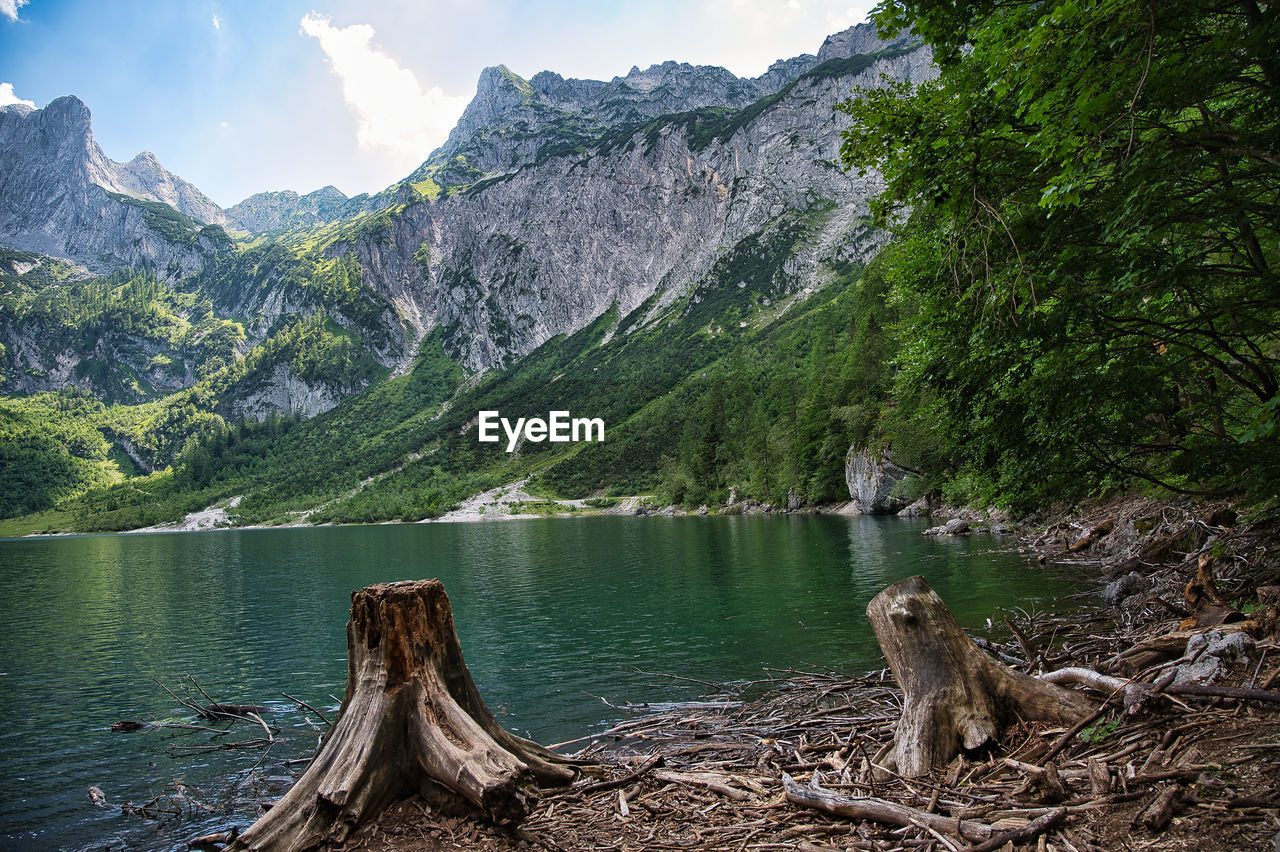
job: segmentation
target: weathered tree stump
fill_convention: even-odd
[[[554,752],[505,732],[485,706],[463,660],[447,596],[441,583],[435,579],[376,585],[354,592],[348,627],[348,681],[337,722],[325,738],[305,773],[276,805],[235,841],[234,848],[279,852],[316,849],[341,843],[354,827],[373,818],[395,800],[417,793],[438,804],[461,803],[500,823],[517,823],[527,813],[526,796],[536,784],[565,784],[574,774]]]
[[[878,594],[869,604],[866,613],[894,676],[904,693],[904,708],[895,732],[894,746],[887,759],[888,767],[907,777],[916,777],[948,763],[961,749],[976,750],[997,739],[1001,724],[1018,716],[1027,720],[1072,724],[1088,716],[1095,707],[1079,693],[1017,673],[991,658],[975,645],[925,580],[917,576],[895,583]]]

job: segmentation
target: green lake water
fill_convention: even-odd
[[[0,549],[0,849],[170,849],[203,832],[252,821],[244,801],[278,796],[288,782],[283,760],[314,750],[317,735],[285,691],[329,713],[345,686],[345,624],[351,591],[375,582],[439,577],[449,593],[464,654],[479,689],[502,725],[545,744],[602,731],[624,715],[612,705],[691,699],[714,691],[704,684],[763,679],[774,669],[812,667],[855,674],[884,665],[865,617],[865,605],[884,585],[913,574],[923,574],[966,627],[978,628],[999,608],[1040,606],[1072,590],[1068,579],[996,549],[996,540],[923,537],[924,522],[862,517],[778,516],[770,517],[597,517],[460,524],[433,524],[3,540]],[[174,730],[111,734],[110,723],[123,719],[197,721],[156,684],[181,687],[190,673],[216,700],[267,705],[283,740],[251,775],[261,751],[177,752],[178,748],[253,738],[262,732],[241,727],[226,737]],[[86,789],[99,786],[109,801],[140,804],[172,791],[175,779],[214,813],[186,807],[181,818],[150,820],[91,805]]]

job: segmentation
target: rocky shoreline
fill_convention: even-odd
[[[893,735],[901,694],[885,671],[855,678],[825,672],[778,672],[775,679],[626,722],[594,738],[577,756],[598,764],[573,786],[545,793],[519,829],[502,829],[463,816],[440,813],[418,799],[400,803],[348,841],[344,848],[404,852],[450,849],[622,849],[971,850],[1032,848],[1049,850],[1194,849],[1202,851],[1270,848],[1280,826],[1279,698],[1280,656],[1274,653],[1277,610],[1272,588],[1280,577],[1280,541],[1276,519],[1246,520],[1228,503],[1201,505],[1132,498],[1055,511],[1008,529],[1018,549],[1043,562],[1065,563],[1098,582],[1081,610],[1062,615],[1011,611],[974,641],[1003,662],[1033,674],[1083,669],[1101,676],[1087,692],[1101,709],[1089,725],[1071,729],[1018,721],[1005,729],[997,749],[957,758],[944,772],[910,780],[879,769],[877,761]],[[820,812],[796,802],[814,789],[860,805],[884,801],[907,815],[897,822]]]

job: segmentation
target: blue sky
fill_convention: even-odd
[[[757,76],[774,60],[817,50],[825,36],[864,19],[872,3],[865,0],[652,0],[645,2],[470,0],[243,2],[238,0],[0,0],[0,103],[21,100],[42,107],[58,96],[74,93],[91,108],[97,142],[111,159],[123,161],[151,149],[165,165],[226,207],[257,191],[284,189],[308,192],[331,183],[348,194],[377,191],[407,174],[444,140],[485,66],[503,64],[526,78],[546,68],[567,76],[607,79],[667,59],[725,66],[741,76]]]

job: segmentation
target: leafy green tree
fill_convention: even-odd
[[[932,45],[941,74],[919,87],[887,86],[840,105],[855,120],[843,139],[845,164],[884,173],[880,216],[914,210],[909,228],[918,269],[898,285],[897,299],[913,304],[902,330],[900,394],[917,396],[942,423],[951,464],[987,480],[992,497],[1021,504],[1137,478],[1177,490],[1274,492],[1280,473],[1276,428],[1280,330],[1280,6],[1248,0],[1186,0],[1157,4],[1135,0],[992,0],[938,4],[914,0],[884,0],[873,16],[883,31],[910,28]]]

